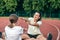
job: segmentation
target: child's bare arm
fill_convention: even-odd
[[[5,32],[3,32],[2,35],[2,39],[5,40]]]

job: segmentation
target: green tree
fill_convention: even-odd
[[[30,2],[32,1],[28,0],[24,0],[23,7],[24,9],[28,14],[31,10],[31,3]]]
[[[2,15],[3,14],[5,10],[4,11],[5,6],[3,0],[0,0],[0,15]]]
[[[43,8],[45,4],[44,5],[45,1],[46,0],[32,0],[32,10],[38,10],[36,11],[45,10]]]
[[[17,0],[3,0],[5,3],[6,10],[9,12],[14,12],[17,5]]]
[[[23,7],[26,12],[32,15],[32,11],[40,11],[45,9],[43,9],[45,1],[46,0],[24,0]]]
[[[60,0],[47,0],[45,1],[44,12],[45,12],[47,16],[51,16],[53,11],[56,12],[58,12],[53,10],[57,10],[60,9]]]
[[[8,12],[12,12],[17,11],[15,9],[17,5],[17,0],[0,0],[0,15],[2,15],[7,11]]]
[[[29,11],[33,10],[37,10],[38,11],[43,10],[44,5],[45,1],[46,0],[24,0],[23,6],[25,11],[28,10],[26,11],[30,10]]]

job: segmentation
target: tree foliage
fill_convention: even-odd
[[[3,1],[1,0],[0,1],[0,15],[2,15],[3,14],[5,10],[4,11],[5,6]]]
[[[24,0],[23,6],[25,11],[29,12],[29,11],[33,10],[37,10],[38,11],[43,10],[44,5],[45,1],[46,0]]]
[[[15,9],[17,5],[17,1],[15,0],[3,0],[5,3],[6,10],[10,12],[13,11],[15,11]]]
[[[6,11],[10,12],[14,12],[17,5],[17,1],[15,0],[0,0],[0,14],[2,14]]]
[[[16,7],[18,11],[21,11],[22,10],[22,11],[24,10],[25,12],[30,13],[33,11],[37,10],[37,11],[41,11],[48,14],[52,13],[52,12],[57,12],[60,11],[60,0],[0,0],[0,15],[1,15],[7,11],[7,12],[16,12]],[[21,2],[21,4],[16,1],[20,1]],[[21,5],[19,6],[19,4]],[[21,1],[22,1],[22,2]],[[23,2],[23,3],[22,3]]]
[[[40,10],[44,11],[48,12],[46,11],[50,11],[60,8],[60,0],[24,0],[23,6],[25,10],[35,10],[40,11]]]

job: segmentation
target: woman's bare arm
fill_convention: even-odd
[[[39,24],[35,23],[33,24],[29,24],[33,26],[39,27]]]
[[[25,22],[29,22],[28,19],[29,18],[20,17],[20,19],[25,20]]]
[[[21,19],[26,20],[24,21],[33,26],[39,27],[39,23],[38,25],[36,21],[34,24],[31,24],[29,20],[27,19],[29,18],[25,18],[21,17]]]

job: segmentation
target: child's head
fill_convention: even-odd
[[[10,22],[12,23],[16,23],[18,19],[18,16],[15,14],[11,14],[9,17]]]
[[[41,19],[41,14],[39,12],[35,12],[34,17],[35,20],[40,21]]]
[[[2,38],[2,32],[0,32],[0,38]]]

